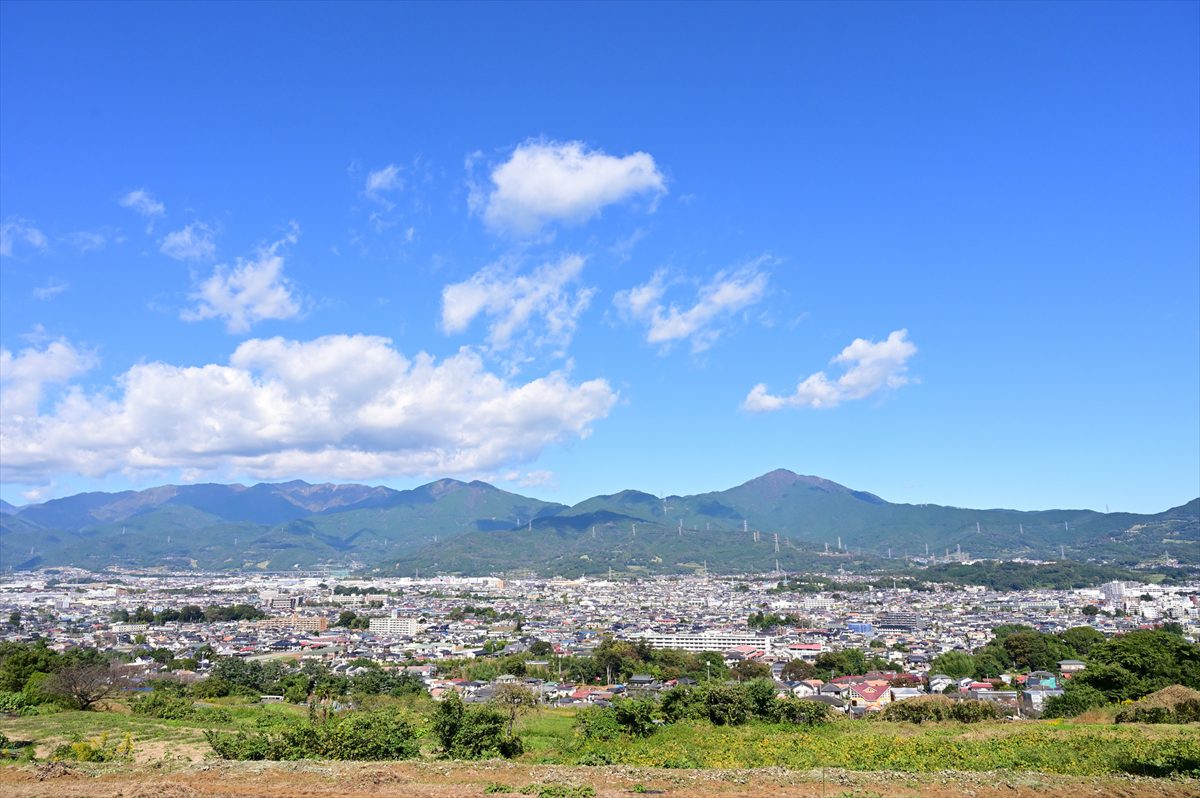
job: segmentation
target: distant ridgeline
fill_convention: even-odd
[[[381,574],[522,572],[559,575],[695,572],[706,567],[712,573],[888,568],[907,573],[914,560],[939,563],[920,577],[961,583],[1022,582],[1028,569],[962,567],[955,559],[986,557],[1088,560],[1121,567],[1150,566],[1159,573],[1200,567],[1200,499],[1155,515],[1067,510],[1028,512],[898,504],[823,479],[777,470],[726,491],[666,498],[632,490],[588,499],[571,507],[505,492],[485,483],[443,479],[406,492],[360,485],[313,485],[299,481],[277,484],[163,486],[135,492],[89,493],[18,508],[0,505],[0,562],[6,570],[65,565],[97,569],[110,566],[216,570],[253,569],[276,571],[324,566],[361,569]],[[1111,568],[1057,574],[1058,581],[1097,583],[1113,577]]]

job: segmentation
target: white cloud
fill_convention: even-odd
[[[101,250],[105,248],[108,242],[108,238],[104,233],[92,231],[77,231],[69,234],[65,237],[66,241],[82,253]]]
[[[168,233],[161,242],[160,251],[167,256],[179,260],[209,260],[215,255],[214,231],[202,222],[194,222],[180,230]]]
[[[500,263],[487,266],[465,281],[445,286],[442,293],[442,328],[448,334],[464,332],[478,315],[490,319],[487,338],[489,347],[494,351],[530,347],[553,346],[563,352],[573,336],[579,317],[587,307],[594,293],[591,288],[570,288],[579,281],[585,261],[583,257],[572,253],[555,262],[543,264],[528,274],[519,274],[513,265]]]
[[[49,243],[45,234],[26,220],[17,218],[7,220],[0,225],[0,256],[13,256],[15,245],[22,243],[40,251],[48,249]]]
[[[219,264],[211,275],[189,297],[198,303],[180,314],[185,321],[194,321],[216,318],[224,319],[228,332],[235,333],[247,332],[256,322],[269,319],[283,320],[297,316],[300,312],[300,302],[292,283],[283,274],[284,261],[281,251],[285,244],[293,244],[298,240],[299,230],[293,223],[291,232],[283,239],[259,251],[256,258],[248,260],[239,257],[233,269]]]
[[[21,423],[36,417],[46,385],[65,383],[95,366],[96,360],[94,352],[77,348],[63,338],[48,343],[42,348],[30,347],[15,353],[7,349],[0,349],[0,424]],[[7,436],[0,434],[1,448],[7,454]]]
[[[625,318],[647,324],[647,342],[668,348],[676,341],[690,340],[694,353],[711,347],[721,333],[719,322],[762,300],[766,293],[768,274],[764,269],[769,259],[762,257],[736,270],[720,272],[699,289],[695,302],[689,307],[681,307],[675,304],[665,305],[663,299],[668,287],[666,271],[660,270],[647,283],[616,293],[613,302]]]
[[[174,469],[243,474],[264,480],[309,475],[325,478],[356,479],[498,471],[535,459],[548,445],[587,437],[594,423],[607,416],[618,396],[601,378],[574,384],[562,370],[518,385],[486,370],[479,355],[466,349],[440,362],[424,352],[408,359],[385,338],[360,335],[332,335],[305,342],[279,338],[246,340],[234,351],[227,365],[180,366],[157,362],[136,365],[118,377],[112,387],[92,393],[70,389],[47,414],[36,412],[42,384],[76,375],[87,362],[65,342],[54,342],[45,350],[0,354],[6,401],[21,405],[23,412],[5,412],[0,420],[4,457],[0,465],[4,481],[34,484],[66,472],[97,478],[114,472],[155,474]]]
[[[845,367],[844,374],[832,381],[825,372],[816,372],[799,383],[795,392],[787,397],[769,394],[765,384],[758,384],[749,392],[741,408],[753,412],[767,412],[789,407],[830,408],[846,401],[863,399],[881,390],[898,388],[911,382],[907,375],[907,361],[919,350],[907,337],[906,329],[891,332],[886,340],[879,342],[856,339],[830,362]]]
[[[48,300],[65,291],[69,288],[69,283],[57,277],[50,277],[45,284],[34,289],[32,293],[35,299],[42,300]]]
[[[656,199],[666,193],[665,181],[650,154],[638,152],[622,157],[611,156],[597,150],[588,150],[582,142],[551,142],[531,141],[517,147],[509,160],[494,168],[490,176],[492,187],[485,195],[483,189],[472,183],[469,203],[473,209],[481,208],[486,222],[493,229],[531,235],[551,220],[582,222],[599,213],[605,206],[627,200],[638,195],[650,194]],[[468,160],[469,169],[475,156]]]
[[[370,172],[367,178],[364,193],[367,197],[390,208],[391,204],[384,195],[391,192],[402,189],[404,184],[400,176],[400,168],[394,164],[390,164],[379,170]]]
[[[161,217],[165,212],[165,206],[148,191],[144,189],[136,189],[125,194],[118,201],[120,206],[132,209],[141,215],[148,218]]]

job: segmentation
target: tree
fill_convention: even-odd
[[[1090,709],[1103,706],[1108,702],[1104,693],[1089,685],[1078,682],[1073,678],[1068,684],[1061,696],[1052,696],[1047,700],[1042,713],[1042,718],[1068,718],[1075,717]]]
[[[1094,605],[1085,605],[1081,611],[1083,615],[1090,617],[1094,617],[1100,613],[1100,609]]]
[[[548,642],[540,639],[534,641],[529,648],[529,653],[535,657],[543,657],[548,656],[553,653],[553,646]]]
[[[845,649],[835,652],[826,652],[819,655],[814,663],[817,674],[822,675],[832,672],[834,676],[858,674],[864,674],[867,668],[866,660],[862,652],[857,649]]]
[[[744,691],[737,685],[715,684],[709,683],[704,690],[704,702],[709,720],[715,725],[741,725],[746,721],[750,713],[750,704]]]
[[[467,710],[456,693],[450,693],[439,704],[434,713],[432,729],[445,756],[464,759],[478,759],[490,753],[497,753],[509,758],[521,754],[523,747],[519,737],[505,734],[506,716],[494,708],[486,707],[474,707]]]
[[[757,678],[746,683],[743,688],[750,707],[750,711],[755,717],[769,721],[775,721],[778,716],[777,706],[779,703],[777,690],[773,681],[768,678]]]
[[[513,682],[498,685],[491,702],[508,715],[508,721],[507,734],[511,737],[514,731],[515,721],[518,716],[537,707],[539,696],[530,688],[522,684]]]
[[[1077,656],[1086,657],[1094,646],[1104,642],[1106,638],[1102,633],[1088,626],[1069,628],[1059,635],[1064,644],[1074,651]]]
[[[938,656],[931,662],[931,673],[941,673],[956,679],[972,676],[976,672],[977,664],[974,656],[962,651],[949,651]]]
[[[116,673],[111,667],[103,665],[71,665],[58,670],[47,679],[43,688],[45,692],[62,698],[77,709],[87,710],[97,703],[121,690],[121,681]]]
[[[762,678],[768,678],[771,674],[770,666],[762,662],[751,660],[740,660],[732,667],[732,676],[739,681],[747,681]]]
[[[1053,666],[1052,655],[1044,635],[1034,631],[1020,631],[1007,636],[1003,641],[1003,647],[1016,667],[1025,670],[1039,670],[1048,668]]]
[[[800,681],[810,679],[814,677],[816,673],[815,667],[811,664],[800,659],[792,660],[785,664],[781,672],[781,678],[785,681]]]
[[[1200,690],[1200,645],[1192,644],[1180,637],[1170,633],[1156,630],[1138,630],[1115,637],[1097,645],[1089,652],[1088,667],[1083,673],[1099,665],[1119,666],[1144,683],[1141,688],[1147,693],[1175,683]],[[1141,696],[1126,696],[1136,698]]]
[[[646,737],[651,735],[658,729],[653,718],[658,705],[653,699],[624,699],[615,702],[613,707],[617,724],[625,732],[635,737]]]

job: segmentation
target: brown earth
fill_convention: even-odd
[[[982,773],[947,772],[924,774],[856,772],[838,770],[793,772],[782,769],[736,770],[670,770],[649,768],[536,766],[499,762],[463,763],[356,763],[334,762],[260,763],[209,762],[180,765],[95,766],[54,764],[0,767],[0,793],[8,798],[43,796],[50,798],[285,798],[450,798],[487,795],[487,785],[507,785],[518,798],[520,789],[535,785],[528,795],[557,784],[565,787],[592,786],[598,798],[654,794],[675,798],[912,798],[1088,798],[1095,795],[1123,798],[1179,798],[1200,796],[1200,781],[1113,777],[1090,778],[1002,772]]]

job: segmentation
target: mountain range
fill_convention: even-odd
[[[86,493],[22,507],[0,506],[0,564],[5,570],[67,565],[89,568],[256,569],[275,571],[323,567],[356,569],[379,574],[444,573],[475,574],[526,572],[569,576],[613,570],[636,573],[686,572],[705,567],[714,572],[754,572],[873,565],[953,552],[978,557],[1074,558],[1131,565],[1153,559],[1200,565],[1200,499],[1153,515],[1072,510],[1023,511],[900,504],[823,479],[779,469],[728,490],[697,495],[660,497],[634,490],[589,498],[571,507],[502,491],[486,483],[442,479],[411,490],[355,485],[287,483],[171,485],[116,493]]]

